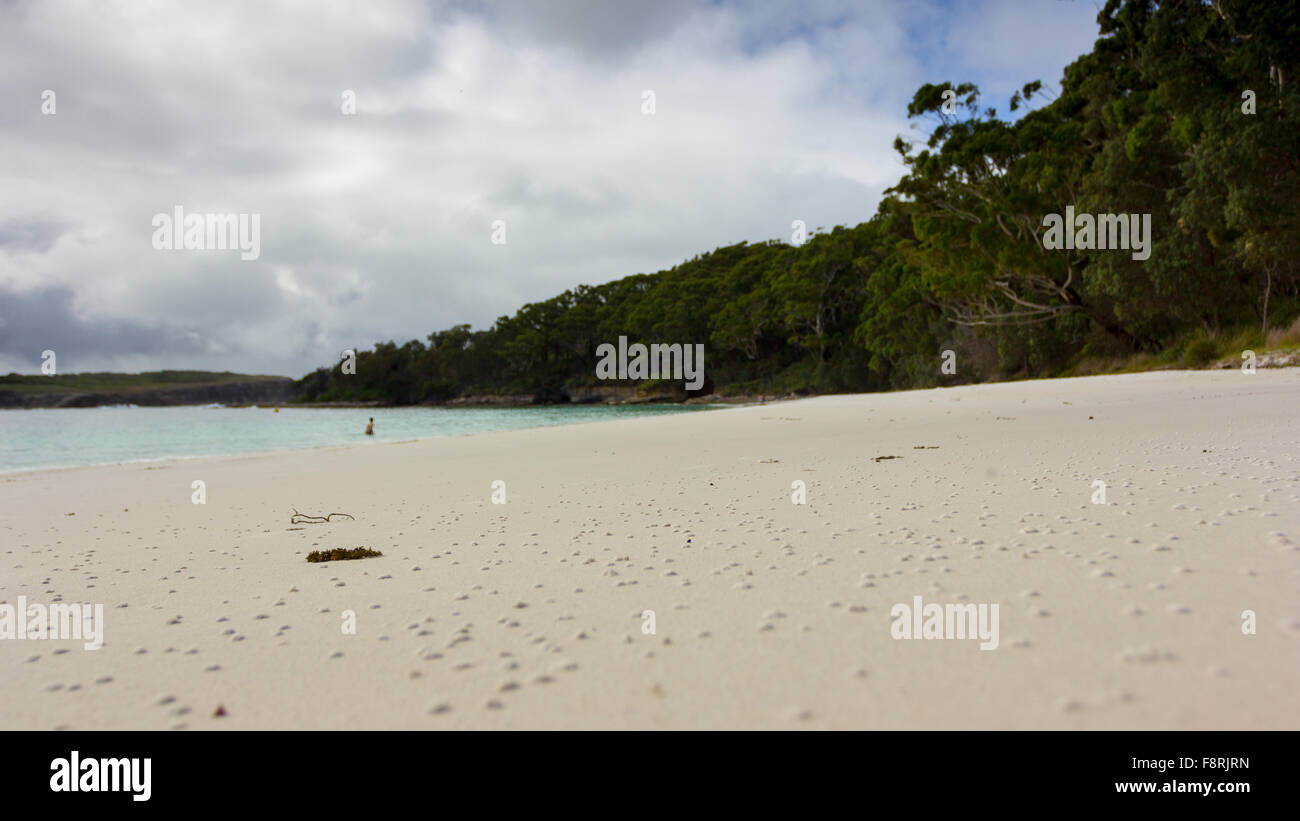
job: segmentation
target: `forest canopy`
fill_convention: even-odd
[[[1165,2],[1109,0],[1099,15],[1100,35],[1092,50],[1066,67],[1058,95],[1030,81],[1007,102],[1007,117],[984,104],[974,84],[946,82],[921,86],[908,106],[908,116],[931,130],[921,141],[894,141],[907,171],[865,223],[813,234],[798,247],[781,241],[719,247],[667,270],[573,289],[500,318],[486,331],[458,325],[403,344],[385,342],[358,353],[354,375],[337,364],[307,374],[299,383],[302,401],[440,402],[467,395],[527,393],[542,401],[564,401],[572,388],[596,383],[597,346],[619,339],[705,345],[707,390],[738,393],[873,391],[1064,373],[1082,361],[1160,352],[1243,329],[1260,340],[1300,314],[1300,70],[1300,4],[1232,0]],[[1149,257],[1111,249],[1047,247],[1043,218],[1067,209],[1089,214],[1150,215]],[[941,353],[955,351],[957,374],[940,373]]]

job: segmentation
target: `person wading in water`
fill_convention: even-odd
[[[374,435],[374,422],[373,417],[371,417],[365,429],[365,435]]]

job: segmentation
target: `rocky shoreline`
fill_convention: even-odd
[[[613,406],[625,406],[651,404],[742,404],[802,398],[797,395],[756,394],[726,395],[716,393],[700,396],[687,396],[680,392],[667,392],[643,394],[631,387],[589,388],[572,389],[565,394],[542,397],[533,394],[477,395],[461,397],[444,402],[421,402],[420,407],[467,408],[510,408],[601,404]],[[300,403],[291,401],[276,404],[281,407],[324,408],[360,408],[393,407],[383,402],[326,402]]]

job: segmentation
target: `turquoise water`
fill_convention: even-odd
[[[216,406],[152,407],[115,407],[0,411],[0,472],[46,467],[66,467],[170,458],[254,452],[434,437],[708,410],[710,405],[583,406],[493,409],[489,408],[456,409],[423,407],[342,409],[334,408],[283,408],[277,413],[268,408],[227,408]],[[369,417],[375,417],[375,436],[366,437],[363,430]]]

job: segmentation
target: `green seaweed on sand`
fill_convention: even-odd
[[[382,552],[367,548],[359,547],[350,549],[338,548],[325,551],[313,551],[306,556],[306,560],[313,563],[340,560],[348,560],[382,556]]]

